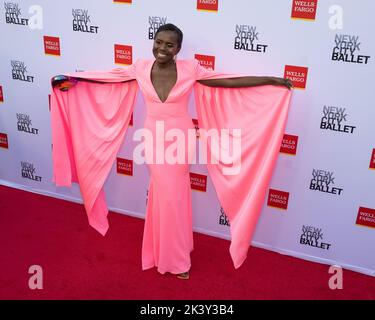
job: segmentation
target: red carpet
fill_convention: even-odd
[[[109,213],[110,227],[107,236],[103,237],[88,225],[84,209],[82,205],[22,191],[16,189],[0,186],[0,224],[2,228],[0,243],[1,254],[0,267],[0,299],[241,299],[375,299],[375,278],[347,270],[343,274],[343,290],[331,290],[328,286],[329,277],[328,266],[281,255],[277,253],[256,248],[251,248],[247,260],[242,267],[237,270],[233,268],[228,251],[229,241],[194,233],[195,249],[192,254],[191,278],[187,281],[180,280],[171,275],[163,276],[155,270],[141,271],[141,245],[143,220],[129,217],[115,213]],[[28,286],[29,275],[28,270],[31,265],[40,265],[43,270],[43,290],[31,290]]]

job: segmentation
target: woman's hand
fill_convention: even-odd
[[[58,76],[54,76],[51,80],[52,87],[57,88],[62,91],[66,91],[68,90],[75,85],[77,81],[73,78],[68,77],[63,75],[56,75]]]
[[[293,84],[291,80],[286,78],[279,78],[275,77],[274,80],[274,81],[273,85],[280,86],[284,86],[288,88],[289,89],[293,88]]]

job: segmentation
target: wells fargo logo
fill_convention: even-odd
[[[4,102],[4,100],[2,86],[0,86],[0,102]]]
[[[370,163],[369,168],[371,169],[375,169],[375,149],[373,149],[372,152]]]
[[[366,226],[368,227],[375,228],[375,209],[368,208],[364,207],[360,207],[358,213],[356,223],[358,225]]]
[[[195,59],[197,59],[198,60],[200,65],[208,69],[213,70],[215,69],[215,56],[206,55],[196,54],[195,55]]]
[[[280,150],[280,152],[285,154],[296,155],[297,149],[298,140],[298,136],[286,134],[284,134]]]
[[[197,10],[208,11],[212,11],[217,12],[218,10],[218,0],[197,0]]]
[[[311,20],[315,20],[317,5],[318,0],[303,1],[297,0],[292,0],[292,7],[291,18],[296,19]]]
[[[44,48],[45,54],[52,55],[60,56],[60,41],[59,37],[45,36],[44,37]]]
[[[268,199],[267,204],[268,206],[286,210],[288,206],[289,194],[289,192],[286,192],[278,190],[273,189],[269,189]]]
[[[133,160],[121,158],[117,158],[117,173],[126,175],[133,176]]]
[[[199,191],[206,192],[207,182],[207,176],[205,175],[194,173],[190,172],[191,189]]]
[[[132,63],[132,46],[128,45],[124,45],[116,44],[114,46],[114,60],[116,64],[131,65]]]
[[[8,149],[9,145],[8,147],[8,139],[7,134],[3,133],[0,133],[0,147],[3,148]]]
[[[307,80],[308,68],[306,67],[294,66],[290,65],[286,65],[285,67],[284,74],[284,78],[287,78],[291,80],[293,84],[294,88],[305,89]]]

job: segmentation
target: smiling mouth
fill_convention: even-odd
[[[162,58],[168,57],[167,56],[166,54],[158,53],[157,52],[157,57]]]

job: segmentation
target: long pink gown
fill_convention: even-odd
[[[242,129],[241,144],[241,171],[235,175],[225,175],[222,170],[228,165],[221,162],[217,164],[208,164],[208,169],[220,201],[230,221],[232,239],[230,250],[234,265],[237,269],[245,259],[277,157],[286,121],[291,92],[285,88],[270,86],[237,89],[211,88],[198,84],[196,80],[239,76],[210,71],[200,66],[197,60],[176,60],[177,80],[165,102],[160,101],[151,81],[152,60],[139,60],[128,69],[115,69],[109,72],[89,72],[66,74],[81,79],[89,79],[108,83],[105,85],[80,81],[66,93],[54,88],[51,101],[54,179],[56,185],[67,186],[74,182],[79,182],[90,225],[104,235],[108,228],[107,209],[102,188],[112,166],[125,134],[133,108],[138,85],[144,96],[147,107],[147,114],[144,126],[155,135],[157,121],[163,121],[165,132],[176,127],[185,133],[194,128],[188,109],[188,99],[194,86],[199,126],[205,129],[238,128]],[[160,273],[170,272],[176,274],[188,271],[191,265],[190,253],[193,248],[191,198],[189,164],[164,164],[149,164],[150,176],[149,191],[142,249],[142,269],[157,267]],[[157,151],[154,137],[153,156],[155,161]],[[186,150],[194,147],[185,140]],[[172,141],[164,144],[165,151]]]

